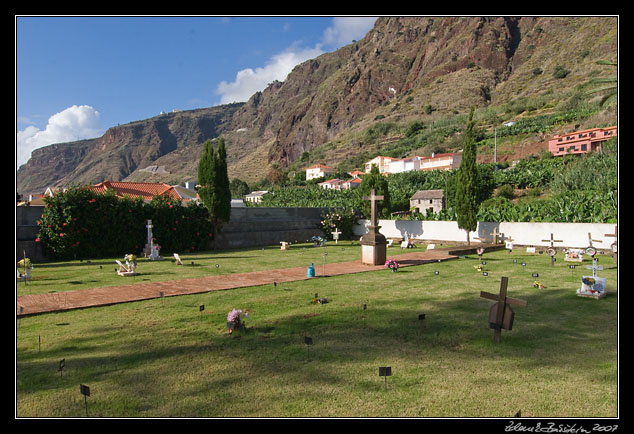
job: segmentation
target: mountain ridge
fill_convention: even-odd
[[[378,122],[408,123],[419,119],[425,123],[466,112],[472,105],[483,109],[503,106],[519,99],[540,96],[551,109],[572,94],[574,89],[606,70],[595,64],[600,59],[617,60],[617,17],[503,17],[381,17],[363,39],[297,65],[283,82],[273,82],[245,102],[165,114],[108,129],[102,137],[63,144],[55,144],[34,151],[29,162],[19,168],[16,178],[17,192],[43,192],[46,188],[99,182],[107,179],[180,183],[196,179],[198,161],[204,141],[223,136],[227,145],[229,175],[251,182],[264,178],[271,167],[289,167],[305,153],[323,155],[329,165],[371,150],[362,133]],[[554,78],[553,71],[559,65],[568,71],[564,78]],[[447,138],[443,146],[451,146],[451,139]],[[145,170],[153,165],[162,170]]]

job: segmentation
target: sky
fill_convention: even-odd
[[[162,112],[193,109],[243,101],[275,80],[283,81],[295,65],[363,38],[373,26],[376,18],[363,16],[251,16],[15,16],[15,104],[16,126],[16,169],[27,162],[33,150],[47,145],[103,136],[107,129],[117,125],[150,118]]]

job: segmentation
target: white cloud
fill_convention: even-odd
[[[315,48],[299,49],[294,45],[281,53],[274,55],[268,63],[263,67],[243,69],[237,73],[234,81],[230,83],[223,81],[217,86],[217,93],[221,95],[221,104],[246,101],[256,92],[264,89],[270,83],[276,80],[283,81],[296,65],[307,60],[318,56],[323,53],[319,44]]]
[[[276,80],[284,81],[293,68],[300,63],[318,56],[324,53],[323,44],[335,49],[343,45],[351,43],[353,39],[361,39],[373,27],[376,17],[335,17],[332,26],[326,29],[322,37],[323,42],[318,44],[313,48],[300,48],[297,43],[282,52],[273,56],[264,67],[242,69],[237,73],[234,82],[223,81],[217,86],[216,93],[221,96],[221,104],[247,101],[255,92],[262,91],[270,83]]]
[[[26,163],[29,159],[33,150],[45,146],[57,143],[61,143],[97,137],[104,133],[101,129],[99,120],[100,116],[99,112],[86,105],[80,106],[74,105],[64,110],[55,114],[49,118],[47,125],[43,131],[34,126],[30,126],[17,133],[16,153],[18,167]]]
[[[349,44],[354,40],[362,39],[367,33],[373,27],[377,17],[334,17],[332,26],[326,29],[323,36],[323,41],[326,45],[338,47]]]

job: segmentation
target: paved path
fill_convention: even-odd
[[[226,275],[216,275],[198,278],[157,282],[140,283],[63,292],[18,296],[16,306],[17,317],[43,313],[109,305],[119,303],[159,298],[162,291],[165,297],[190,294],[252,286],[303,280],[307,280],[307,267],[287,268]],[[453,259],[460,255],[474,253],[476,246],[466,247],[446,248],[390,255],[388,259],[395,259],[403,267]],[[327,276],[358,273],[383,269],[383,265],[372,266],[363,264],[359,261],[355,261],[327,264],[325,272]],[[482,244],[487,251],[502,249],[503,245]],[[322,267],[315,267],[315,277],[321,277]]]

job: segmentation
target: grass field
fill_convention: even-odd
[[[395,273],[385,270],[160,299],[20,318],[16,323],[16,417],[86,417],[86,406],[78,385],[88,385],[87,412],[90,417],[513,417],[520,409],[523,417],[618,417],[618,311],[617,268],[610,257],[600,257],[600,276],[607,277],[607,298],[596,300],[575,296],[588,261],[573,270],[561,259],[552,268],[548,256],[527,254],[520,250],[485,253],[487,277],[473,268],[479,263],[478,256],[404,268]],[[230,273],[323,263],[323,249],[308,247],[285,252],[272,248],[200,253],[184,257],[186,273]],[[84,263],[36,264],[33,281],[17,293],[58,291],[119,284],[120,280],[109,281],[111,261]],[[509,277],[508,296],[528,301],[525,308],[516,308],[513,330],[502,332],[502,341],[496,345],[487,319],[491,302],[479,296],[481,290],[498,293],[501,276]],[[138,279],[174,278],[168,262],[150,263],[140,261]],[[349,244],[328,246],[328,262],[360,259],[360,248]],[[225,317],[234,308],[248,311],[247,328],[228,334]],[[378,366],[391,366],[392,375],[386,379],[378,375]],[[315,293],[330,300],[327,304],[312,304]],[[535,279],[546,285],[542,290],[532,287]],[[310,347],[303,342],[306,335],[314,340]],[[60,360],[65,359],[65,368],[59,372]]]

